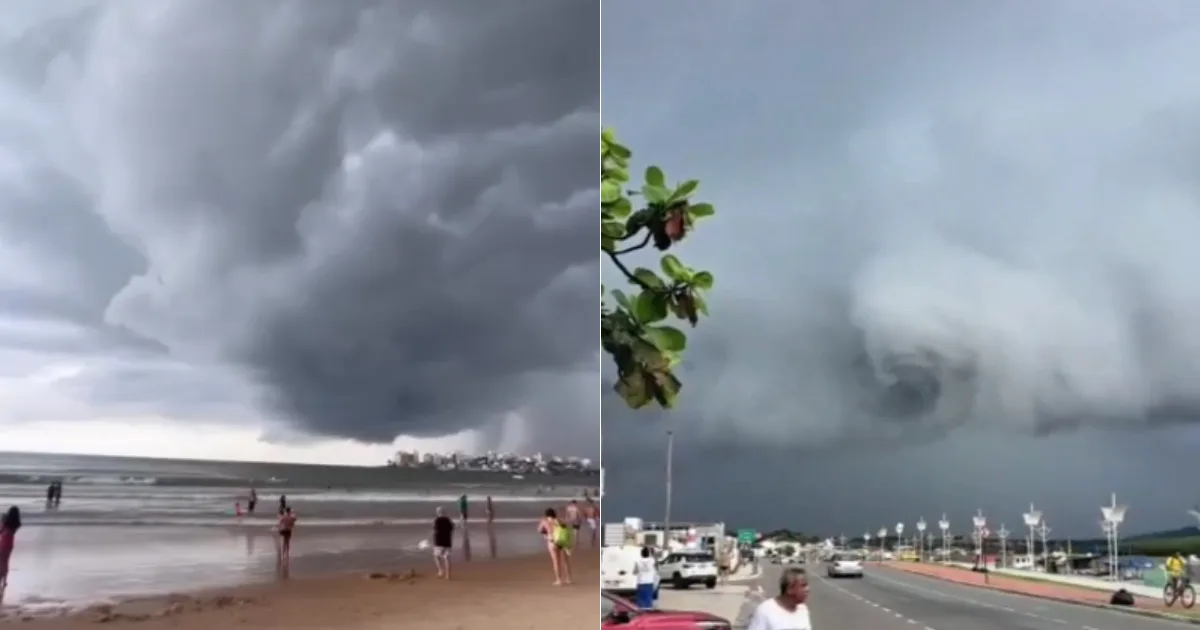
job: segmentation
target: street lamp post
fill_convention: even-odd
[[[1110,505],[1101,508],[1103,519],[1110,534],[1110,563],[1112,580],[1120,580],[1119,557],[1119,529],[1126,515],[1127,506],[1117,504],[1115,492],[1111,497]]]
[[[984,559],[983,554],[983,545],[984,531],[986,527],[986,519],[983,515],[982,510],[978,510],[977,515],[972,518],[972,521],[975,532],[976,546],[976,553],[977,563],[982,565]]]
[[[1042,513],[1036,509],[1031,502],[1029,511],[1023,514],[1024,523],[1028,529],[1027,550],[1027,559],[1031,571],[1036,567],[1034,558],[1035,556],[1035,533],[1038,526],[1042,520]]]
[[[843,534],[839,536],[839,545],[840,549],[844,551],[846,548],[847,537]]]
[[[870,542],[871,536],[870,532],[864,532],[863,537],[864,542],[863,545],[864,561],[869,560],[870,548]]]
[[[927,526],[927,524],[922,517],[916,524],[916,526],[918,533],[918,540],[919,544],[918,549],[918,562],[924,562],[925,550],[925,533]]]
[[[884,561],[885,553],[885,548],[887,533],[888,533],[886,528],[880,528],[878,531],[878,535],[880,543],[880,562]]]
[[[938,524],[942,534],[943,552],[943,561],[949,561],[949,534],[950,524],[945,514],[943,514]]]
[[[1001,555],[1000,568],[1007,568],[1007,540],[1010,534],[1003,523],[1000,528],[996,533],[1000,541],[1001,551]]]
[[[1049,563],[1047,538],[1049,534],[1052,531],[1043,520],[1038,529],[1038,533],[1041,540],[1042,547],[1043,571],[1049,573]]]
[[[904,525],[902,522],[898,522],[895,526],[894,530],[896,535],[896,545],[898,549],[903,543],[902,535],[904,530]]]

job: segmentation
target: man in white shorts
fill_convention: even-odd
[[[598,514],[599,510],[591,496],[585,494],[585,504],[583,508],[583,515],[586,521],[588,527],[592,547],[596,547],[597,543],[598,523]]]
[[[812,630],[809,614],[806,604],[808,593],[808,582],[805,569],[798,567],[790,567],[781,574],[778,596],[764,601],[757,607],[746,630]]]

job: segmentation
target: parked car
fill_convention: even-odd
[[[721,617],[707,613],[694,611],[640,610],[632,602],[610,593],[601,592],[601,630],[731,630],[732,626],[730,621]]]
[[[670,582],[674,588],[685,589],[695,584],[701,584],[710,589],[715,588],[718,580],[718,567],[714,555],[708,552],[676,552],[669,555],[659,563],[659,573],[660,581]]]
[[[844,577],[859,578],[863,578],[863,569],[861,560],[858,556],[838,554],[831,557],[829,561],[827,573],[829,578],[839,578]]]

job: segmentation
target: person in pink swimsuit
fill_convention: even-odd
[[[15,544],[15,536],[21,525],[20,509],[16,506],[11,506],[0,519],[0,596],[1,598],[7,585],[10,560]]]

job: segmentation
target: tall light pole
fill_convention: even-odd
[[[943,552],[943,561],[949,561],[949,534],[950,524],[945,514],[943,514],[938,524],[942,534]]]
[[[918,562],[924,562],[925,542],[925,533],[927,526],[927,524],[922,517],[917,523],[916,526],[918,533],[918,540],[919,544],[918,549]]]
[[[847,537],[843,533],[839,538],[839,546],[842,551],[846,550]]]
[[[1041,522],[1043,517],[1041,512],[1035,509],[1034,505],[1031,502],[1029,511],[1023,514],[1023,519],[1024,523],[1028,529],[1027,548],[1027,559],[1031,571],[1036,569],[1035,558],[1035,536],[1037,527]]]
[[[664,548],[669,552],[671,548],[670,546],[671,536],[671,518],[673,475],[673,456],[674,434],[673,430],[667,430],[667,437],[666,465],[665,478],[665,498],[664,521]]]
[[[898,522],[895,526],[895,532],[897,539],[897,550],[902,544],[902,534],[904,530],[904,525],[902,522]]]
[[[1049,563],[1047,537],[1052,530],[1044,522],[1039,526],[1038,531],[1042,544],[1043,570],[1048,573],[1049,571]]]
[[[878,531],[878,535],[880,543],[880,562],[884,561],[885,549],[886,538],[888,532],[886,528],[880,528]]]
[[[984,531],[986,528],[986,519],[983,515],[982,510],[978,510],[977,515],[972,518],[972,521],[975,531],[977,564],[983,565],[984,559],[983,553]]]
[[[1127,506],[1117,504],[1115,492],[1111,497],[1110,505],[1101,507],[1103,520],[1110,539],[1110,563],[1112,579],[1120,580],[1119,557],[1119,528],[1125,518]]]
[[[1000,568],[1007,568],[1007,540],[1010,534],[1003,523],[1000,528],[996,533],[1000,541],[1001,549],[1001,553]]]

